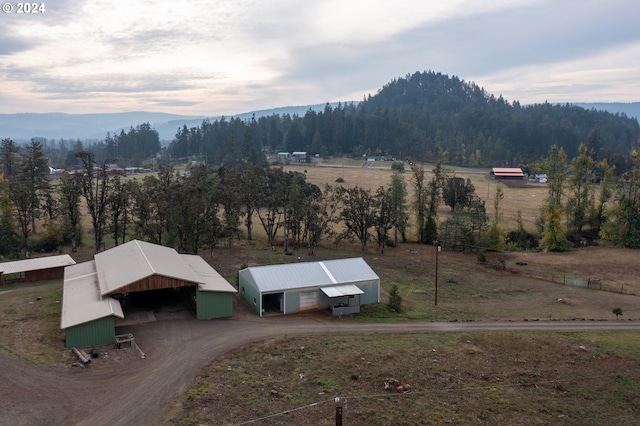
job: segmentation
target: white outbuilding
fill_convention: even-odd
[[[265,314],[290,314],[304,311],[322,309],[331,309],[335,315],[358,313],[361,305],[380,303],[380,280],[378,276],[362,258],[349,258],[311,262],[304,262],[252,267],[239,271],[239,291],[242,298],[261,316]]]

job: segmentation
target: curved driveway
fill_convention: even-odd
[[[51,370],[22,363],[0,350],[0,424],[30,424],[129,425],[158,424],[167,411],[190,386],[202,366],[208,361],[232,349],[248,343],[288,335],[354,333],[413,333],[436,332],[541,330],[640,330],[640,321],[540,321],[518,322],[456,322],[436,323],[424,322],[390,323],[358,323],[332,318],[320,313],[259,318],[236,305],[234,319],[207,321],[188,319],[161,321],[121,328],[117,332],[132,332],[147,355],[145,360],[124,365],[119,370],[94,368]]]

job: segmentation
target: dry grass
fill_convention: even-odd
[[[510,187],[488,178],[489,170],[457,168],[448,168],[450,174],[466,179],[469,178],[476,189],[476,194],[486,203],[488,215],[493,216],[493,204],[497,185],[501,185],[504,193],[504,198],[500,205],[503,212],[504,226],[509,229],[515,229],[517,212],[520,211],[525,228],[531,232],[535,230],[535,222],[547,193],[547,185],[533,184],[522,187]],[[317,166],[312,164],[304,165],[297,164],[286,166],[285,170],[306,172],[308,181],[321,187],[326,183],[334,185],[337,178],[343,178],[347,187],[357,186],[374,191],[380,186],[389,187],[392,172],[389,163],[382,162],[380,167],[361,168],[361,161],[359,166],[350,166],[344,167],[340,165],[324,166]],[[407,171],[404,176],[408,191],[409,199],[413,199],[413,190],[410,183],[411,173]],[[443,206],[441,210],[442,215],[449,214],[449,207]],[[432,166],[428,164],[423,167],[430,172]]]
[[[260,345],[246,346],[208,364],[182,399],[182,409],[165,422],[172,424],[190,425],[211,424],[299,425],[303,424],[328,425],[335,424],[334,398],[338,396],[344,399],[343,422],[350,425],[445,424],[507,424],[514,425],[557,424],[585,425],[594,424],[634,424],[640,415],[639,394],[640,356],[638,334],[633,332],[587,333],[513,333],[480,332],[476,333],[413,335],[339,336],[283,338]],[[398,385],[410,385],[409,390],[397,391]],[[393,386],[385,390],[385,382]]]

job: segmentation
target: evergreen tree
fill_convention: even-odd
[[[45,157],[42,144],[38,139],[31,139],[31,141],[26,147],[21,163],[22,165],[20,178],[26,183],[25,188],[28,192],[30,207],[31,232],[36,234],[36,218],[40,217],[41,207],[40,199],[50,195],[51,187],[48,177],[49,171],[49,160]]]

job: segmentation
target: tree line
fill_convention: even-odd
[[[218,164],[231,160],[240,147],[257,151],[304,151],[324,157],[338,154],[354,156],[382,155],[435,162],[441,150],[448,152],[448,164],[471,167],[519,166],[533,163],[545,157],[552,145],[561,146],[571,158],[578,155],[578,148],[594,130],[598,135],[598,145],[594,153],[598,160],[605,159],[619,170],[628,167],[628,153],[636,144],[640,135],[638,121],[625,115],[586,109],[568,104],[554,105],[548,103],[522,106],[516,101],[510,102],[490,94],[473,83],[430,71],[416,73],[392,81],[358,104],[350,103],[333,106],[327,104],[322,111],[309,110],[304,116],[274,115],[245,121],[235,118],[222,118],[214,121],[204,120],[200,126],[180,128],[165,152],[173,158],[202,157],[209,163]]]
[[[638,248],[640,244],[640,153],[637,147],[630,155],[632,167],[617,174],[607,160],[594,161],[594,152],[581,143],[578,156],[568,162],[564,149],[553,145],[539,167],[548,175],[548,195],[541,209],[536,232],[525,230],[520,219],[515,230],[505,230],[501,222],[503,189],[497,185],[491,216],[470,181],[456,176],[445,168],[446,153],[442,152],[431,171],[409,160],[410,173],[404,174],[404,167],[396,167],[387,186],[372,190],[338,184],[321,188],[306,181],[306,174],[244,162],[215,168],[204,164],[197,165],[186,174],[171,167],[161,167],[158,175],[149,175],[140,180],[106,174],[107,159],[99,163],[94,152],[82,151],[74,153],[81,165],[79,172],[62,174],[59,180],[51,181],[46,174],[49,161],[37,139],[22,149],[9,139],[4,139],[0,147],[2,174],[0,197],[0,254],[4,256],[26,256],[33,251],[48,251],[67,245],[74,252],[86,234],[83,224],[90,223],[95,252],[105,249],[105,240],[117,245],[133,238],[174,247],[182,253],[196,253],[231,244],[240,239],[254,240],[254,226],[260,226],[270,246],[282,246],[285,250],[304,249],[312,254],[319,243],[336,244],[356,240],[364,251],[372,241],[380,252],[401,242],[436,243],[450,249],[531,249],[566,250],[586,238],[609,240],[619,246]],[[441,205],[447,205],[452,213],[442,220],[439,215]]]
[[[640,137],[638,121],[625,115],[587,109],[569,104],[557,105],[547,103],[524,106],[490,94],[473,83],[430,71],[414,73],[391,81],[374,94],[357,103],[327,104],[322,111],[309,110],[302,116],[288,114],[254,117],[246,121],[235,117],[205,120],[198,126],[177,128],[175,137],[163,148],[156,132],[147,122],[107,137],[100,141],[56,141],[38,137],[53,166],[70,169],[81,165],[74,152],[93,151],[98,162],[108,158],[127,166],[143,166],[153,157],[157,163],[167,165],[182,160],[195,158],[209,164],[232,166],[235,162],[249,161],[256,164],[264,152],[286,152],[303,151],[321,156],[344,155],[357,157],[376,155],[436,162],[440,151],[448,152],[447,164],[470,167],[527,166],[543,159],[553,145],[563,148],[569,158],[577,157],[580,144],[590,138],[595,161],[607,160],[617,173],[630,167],[629,153]]]
[[[230,245],[239,238],[254,239],[254,224],[261,226],[270,246],[283,246],[285,251],[303,248],[313,253],[319,242],[330,237],[337,241],[359,237],[364,250],[370,237],[368,228],[375,226],[381,251],[388,241],[388,230],[400,223],[392,209],[405,204],[405,194],[393,194],[397,200],[391,201],[392,191],[381,188],[374,194],[361,188],[331,187],[320,188],[308,182],[304,174],[244,163],[214,168],[200,163],[185,174],[170,167],[161,167],[158,175],[147,175],[141,180],[106,174],[107,158],[100,163],[92,151],[74,152],[82,166],[73,173],[64,172],[59,180],[51,181],[48,177],[48,161],[40,143],[34,139],[24,150],[9,139],[3,139],[0,158],[3,171],[0,202],[0,251],[3,256],[28,256],[31,251],[49,251],[68,244],[73,252],[83,241],[83,235],[90,231],[96,253],[104,249],[106,240],[116,245],[133,238],[174,247],[182,253],[194,253],[224,245]],[[344,231],[336,232],[333,225],[339,222],[344,225]],[[91,230],[82,229],[84,223],[90,223]]]

